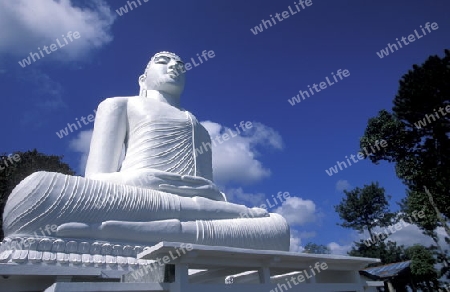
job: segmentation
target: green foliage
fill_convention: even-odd
[[[310,242],[305,245],[303,253],[318,254],[329,254],[331,253],[329,248],[327,246],[323,245],[318,245],[314,243]]]
[[[405,250],[406,257],[411,260],[411,271],[414,276],[419,277],[427,277],[431,276],[433,277],[437,277],[437,273],[434,267],[434,265],[436,262],[431,251],[429,251],[426,247],[417,244],[410,247]]]
[[[405,252],[406,257],[411,261],[410,267],[413,280],[416,286],[421,288],[423,290],[427,289],[433,291],[429,289],[432,287],[438,287],[438,274],[434,267],[436,260],[434,259],[432,251],[421,245],[415,245],[406,249]]]
[[[369,119],[367,128],[366,128],[364,136],[360,140],[360,145],[361,149],[360,151],[364,153],[362,149],[365,147],[369,149],[370,145],[374,145],[376,141],[385,140],[388,142],[386,147],[384,147],[377,151],[370,153],[369,158],[373,163],[377,164],[381,160],[385,160],[391,162],[396,161],[396,158],[405,156],[404,147],[399,146],[409,145],[410,147],[414,141],[411,141],[411,137],[406,134],[403,130],[404,126],[394,115],[385,110],[381,110],[376,117]]]
[[[401,209],[405,216],[406,217],[415,212],[422,210],[425,216],[419,220],[411,222],[421,228],[425,231],[431,231],[435,230],[439,223],[437,219],[437,215],[433,207],[427,197],[422,192],[418,192],[413,190],[407,190],[407,194],[408,196],[401,201],[400,204]]]
[[[450,203],[448,196],[450,189],[450,116],[446,109],[450,110],[450,50],[445,50],[444,57],[431,56],[421,65],[415,65],[399,80],[399,90],[394,99],[392,114],[383,109],[376,117],[370,119],[364,134],[360,141],[360,148],[366,147],[374,141],[383,139],[388,142],[388,146],[380,151],[374,153],[369,156],[372,162],[377,163],[383,160],[395,163],[396,174],[408,188],[406,197],[400,204],[402,212],[409,216],[416,212],[423,210],[426,218],[413,222],[435,241],[439,253],[437,257],[439,261],[448,265],[447,252],[440,247],[435,231],[437,227],[445,227],[448,236],[450,233],[446,223],[450,217]],[[424,188],[428,189],[434,203],[432,203]]]
[[[369,154],[368,158],[376,164],[384,160],[395,164],[396,174],[408,188],[406,198],[401,201],[400,205],[404,220],[422,210],[425,216],[411,223],[416,224],[435,241],[436,246],[428,248],[418,245],[405,249],[392,242],[377,242],[371,245],[361,241],[349,252],[350,255],[380,258],[384,264],[410,259],[414,285],[424,291],[436,291],[436,279],[438,274],[434,268],[436,261],[447,264],[446,253],[440,246],[435,229],[440,226],[446,227],[445,221],[450,217],[450,203],[448,196],[450,189],[450,116],[446,108],[450,109],[450,50],[445,50],[445,57],[431,56],[421,65],[415,65],[399,80],[399,90],[394,99],[392,113],[382,109],[376,117],[369,119],[364,135],[360,140],[360,149],[367,148],[374,144],[376,140],[386,140],[388,145],[379,151]],[[361,231],[360,227],[363,222],[360,217],[361,209],[351,210],[352,206],[357,208],[359,200],[353,199],[345,209],[336,209],[345,223],[344,227],[350,227]],[[430,193],[424,192],[426,187]],[[450,229],[446,228],[448,234]]]
[[[411,276],[411,280],[416,288],[422,289],[422,291],[436,291],[432,289],[438,287],[438,274],[434,266],[436,262],[435,257],[434,259],[432,248],[427,248],[420,245],[415,245],[405,249],[403,245],[397,247],[397,243],[392,241],[385,242],[381,241],[371,245],[366,245],[364,241],[355,242],[355,246],[347,253],[352,256],[375,258],[379,258],[382,262],[379,264],[372,264],[372,266],[386,265],[388,264],[411,260],[410,268]],[[393,281],[396,288],[406,292],[406,285],[411,283],[403,281],[401,277]]]
[[[375,266],[380,265],[399,262],[406,260],[405,251],[403,246],[397,246],[397,242],[389,241],[386,244],[383,240],[370,245],[366,245],[362,239],[360,242],[355,242],[355,246],[347,253],[352,256],[375,258],[379,258],[382,262],[379,264],[374,264]]]
[[[358,187],[350,191],[344,190],[346,197],[341,201],[339,205],[334,206],[336,211],[344,222],[339,224],[337,224],[346,228],[351,228],[363,232],[366,227],[371,237],[373,236],[372,229],[376,226],[384,227],[390,225],[394,215],[393,213],[389,212],[388,205],[388,200],[391,196],[385,195],[385,188],[379,187],[378,182],[365,185],[362,189]]]
[[[433,213],[432,208],[424,191],[424,187],[428,188],[433,195],[440,212],[448,218],[450,217],[450,203],[447,197],[450,190],[450,131],[450,117],[445,108],[450,105],[450,51],[445,49],[445,56],[441,58],[437,56],[430,56],[423,65],[413,65],[413,69],[403,76],[400,81],[399,91],[394,100],[393,114],[383,110],[379,112],[378,116],[370,119],[360,143],[361,149],[376,140],[385,139],[389,145],[381,151],[376,152],[370,155],[371,162],[377,163],[382,160],[396,163],[396,174],[409,188],[407,199],[402,202],[407,212],[417,211],[427,205],[429,219],[421,226],[425,229],[431,230],[440,224]],[[423,121],[420,126],[418,121]]]
[[[63,156],[48,155],[40,153],[35,149],[34,150],[25,152],[14,152],[20,156],[20,160],[17,162],[11,163],[8,159],[9,156],[5,153],[0,155],[0,165],[3,170],[0,169],[0,214],[3,214],[4,207],[9,195],[16,185],[26,177],[35,172],[40,171],[57,172],[70,175],[75,175],[75,173],[68,164],[62,162]],[[0,240],[3,239],[3,231],[0,227]],[[0,218],[0,226],[2,226],[2,215]]]

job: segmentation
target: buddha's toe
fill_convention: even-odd
[[[59,226],[58,227],[56,232],[57,236],[62,237],[90,237],[95,238],[95,235],[98,235],[100,224],[91,224],[91,225],[83,223],[73,222],[69,222],[71,223],[66,223]]]

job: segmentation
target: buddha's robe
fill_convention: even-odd
[[[161,241],[172,241],[201,244],[261,249],[286,250],[289,248],[289,227],[280,215],[270,214],[259,208],[250,208],[240,205],[198,197],[190,198],[132,186],[121,185],[78,177],[46,172],[36,172],[25,179],[14,189],[5,206],[3,227],[5,236],[31,236],[39,229],[52,224],[59,226],[56,234],[50,237],[94,239],[133,244],[155,244]]]
[[[172,184],[170,180],[147,179],[154,170],[181,175],[188,175],[212,180],[212,162],[210,150],[200,154],[195,148],[204,148],[211,141],[206,129],[188,112],[156,101],[138,97],[112,99],[100,106],[94,129],[95,149],[91,149],[86,178],[63,175],[58,173],[38,172],[29,176],[14,189],[5,206],[3,228],[6,236],[29,236],[47,225],[58,225],[58,230],[52,237],[86,239],[150,245],[163,241],[174,241],[190,243],[260,249],[288,250],[290,237],[289,226],[280,215],[267,213],[264,209],[247,207],[226,202],[224,196],[183,196],[161,191],[156,187],[162,183]],[[117,164],[117,170],[106,180],[93,179],[99,170],[107,168]],[[117,157],[119,142],[125,144],[126,152],[123,161],[119,163]],[[115,157],[113,162],[105,159],[111,153]],[[118,107],[113,106],[116,101],[120,102]],[[108,143],[114,143],[113,147],[109,147]]]

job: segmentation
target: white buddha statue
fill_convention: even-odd
[[[181,71],[183,64],[179,57],[170,53],[163,52],[155,55],[151,60],[144,73],[139,79],[141,89],[139,97],[117,97],[107,99],[101,103],[98,109],[90,152],[86,170],[86,177],[95,179],[165,191],[183,196],[199,196],[216,200],[225,201],[224,197],[213,183],[211,150],[199,155],[194,151],[196,146],[211,142],[209,134],[191,113],[180,108],[180,96],[184,88],[185,80],[185,74]],[[125,144],[126,149],[124,160],[120,161],[122,150]]]
[[[264,209],[247,207],[227,202],[226,197],[213,182],[211,150],[196,154],[195,147],[211,142],[208,132],[192,114],[180,107],[180,98],[185,82],[185,73],[181,59],[173,53],[162,52],[156,54],[150,61],[139,81],[141,89],[139,96],[107,98],[98,107],[86,170],[85,178],[46,172],[37,172],[24,179],[13,191],[5,205],[3,227],[6,237],[31,236],[37,230],[49,224],[58,226],[56,233],[51,237],[87,240],[101,240],[114,243],[149,245],[164,241],[169,241],[259,249],[289,250],[289,225],[280,215],[267,213]]]

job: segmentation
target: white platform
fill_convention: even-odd
[[[180,243],[162,242],[138,254],[141,263],[151,263],[140,265],[140,270],[130,271],[119,268],[117,264],[94,265],[90,267],[79,265],[52,265],[28,262],[24,264],[16,263],[0,264],[0,291],[65,291],[169,291],[173,292],[186,291],[212,291],[216,292],[229,291],[263,292],[278,291],[312,291],[316,292],[327,291],[377,291],[371,285],[361,278],[358,271],[371,263],[378,263],[379,259],[374,259],[333,255],[324,255],[244,249],[215,246],[193,245],[191,249],[184,254],[179,251],[185,246]],[[291,282],[291,287],[287,286],[288,279],[298,276],[301,271],[306,270],[311,275],[310,269],[316,262],[327,263],[327,269],[322,270],[313,277],[295,285]],[[173,277],[173,281],[164,283],[148,282],[150,278],[160,277],[165,268]],[[171,258],[167,265],[160,265],[150,260],[164,259]]]

